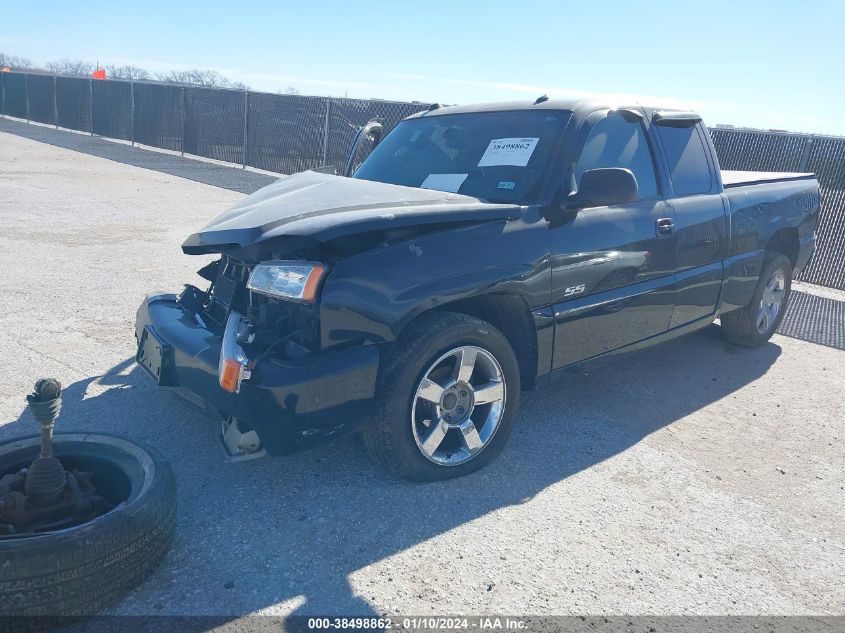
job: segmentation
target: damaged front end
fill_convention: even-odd
[[[204,267],[198,273],[210,282],[206,290],[187,284],[180,295],[156,294],[147,296],[137,313],[136,332],[139,343],[136,360],[159,385],[173,388],[178,394],[221,420],[221,439],[229,456],[236,459],[271,454],[287,454],[332,438],[350,429],[368,416],[378,365],[378,349],[374,346],[326,350],[320,348],[319,305],[273,298],[249,288],[249,280],[256,266],[224,254],[220,259]]]
[[[319,332],[316,308],[304,304],[314,302],[325,267],[319,266],[320,277],[308,288],[310,295],[306,297],[272,296],[277,291],[267,280],[270,261],[251,267],[246,263],[226,255],[197,272],[212,283],[206,292],[188,284],[176,302],[214,333],[222,331],[217,375],[219,387],[229,394],[240,394],[244,381],[249,381],[258,363],[301,359],[319,350]],[[252,424],[231,414],[222,413],[220,440],[230,460],[250,459],[266,455],[260,436]],[[322,435],[330,435],[343,425],[339,424],[333,429],[325,430]]]
[[[415,242],[469,227],[498,223],[518,215],[518,207],[486,203],[466,196],[307,172],[288,177],[253,194],[184,241],[183,252],[193,255],[219,254],[220,258],[197,271],[209,284],[206,290],[187,284],[180,295],[158,294],[148,296],[139,308],[136,321],[137,361],[161,386],[173,387],[190,402],[213,412],[224,423],[221,436],[229,454],[288,454],[352,430],[369,417],[378,367],[380,345],[393,339],[394,301],[383,282],[400,271],[361,269],[354,263],[373,253],[407,253],[415,258],[414,271],[431,270],[431,264],[422,265]],[[351,310],[346,307],[369,297],[369,304]]]
[[[220,387],[236,394],[241,381],[249,377],[245,374],[256,361],[271,356],[292,359],[301,358],[319,350],[319,306],[314,302],[300,302],[281,297],[276,298],[250,288],[249,284],[256,267],[228,255],[224,256],[201,269],[197,274],[211,282],[206,292],[192,285],[186,285],[178,300],[179,304],[192,313],[211,331],[221,336],[223,346],[220,361]]]

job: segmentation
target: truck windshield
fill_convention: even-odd
[[[355,178],[406,186],[460,193],[493,202],[529,204],[537,201],[554,148],[571,115],[568,111],[551,110],[513,111],[471,113],[423,117],[402,122],[380,143],[354,174]]]

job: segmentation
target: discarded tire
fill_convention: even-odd
[[[146,577],[162,559],[172,540],[176,518],[176,490],[172,470],[162,456],[155,451],[121,438],[93,433],[56,434],[52,450],[67,469],[76,468],[92,473],[94,485],[114,508],[83,524],[42,533],[0,535],[0,619],[8,625],[10,617],[43,618],[51,624],[69,618],[92,615],[117,601]],[[17,472],[39,455],[40,438],[34,436],[0,443],[0,475]]]

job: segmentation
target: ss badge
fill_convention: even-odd
[[[568,287],[565,289],[564,296],[567,297],[573,296],[584,292],[585,288],[585,284],[578,284],[580,285]]]

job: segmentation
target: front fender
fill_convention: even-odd
[[[321,343],[323,348],[352,343],[377,344],[395,340],[408,322],[423,312],[454,301],[488,293],[506,292],[521,295],[532,309],[548,304],[550,295],[549,240],[545,220],[529,211],[525,217],[512,221],[492,221],[420,236],[350,257],[334,266],[323,288],[320,311]]]

